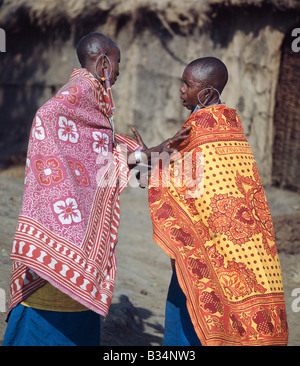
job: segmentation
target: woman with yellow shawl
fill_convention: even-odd
[[[188,139],[181,143],[179,150],[172,158],[170,163],[161,165],[157,164],[153,169],[149,187],[149,203],[153,226],[153,239],[171,257],[174,269],[167,300],[165,327],[165,345],[171,346],[202,345],[287,345],[288,329],[280,265],[275,243],[272,219],[253,154],[244,134],[241,122],[236,110],[221,104],[220,95],[227,82],[228,74],[225,64],[212,56],[195,60],[186,67],[182,75],[181,98],[184,106],[192,112],[183,127],[191,126]],[[178,183],[180,175],[182,185]]]

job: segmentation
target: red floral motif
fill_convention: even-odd
[[[155,202],[160,200],[162,195],[161,193],[161,189],[152,187],[150,188],[149,189],[149,202],[151,203],[155,203]]]
[[[225,109],[223,112],[225,119],[226,123],[231,127],[237,130],[238,130],[241,128],[241,124],[235,110],[233,109]]]
[[[194,275],[200,280],[204,278],[210,279],[211,278],[211,274],[209,269],[206,263],[202,260],[198,258],[189,258],[188,263],[188,268],[190,272]]]
[[[246,335],[246,331],[243,326],[241,321],[232,313],[228,315],[232,323],[232,327],[239,333],[240,337],[242,337]]]
[[[46,160],[46,162],[40,159],[35,162],[35,166],[37,171],[41,173],[39,173],[39,178],[40,182],[44,185],[50,185],[51,183],[52,182],[57,183],[62,180],[63,176],[63,174],[62,170],[58,168],[59,164],[57,160],[53,158],[49,158],[51,159]]]
[[[252,318],[253,320],[257,325],[257,330],[259,333],[268,334],[273,333],[274,331],[274,326],[270,315],[267,311],[262,309],[263,310],[260,310],[256,311]]]
[[[211,261],[217,269],[224,266],[224,256],[219,253],[216,248],[216,246],[215,244],[210,247],[207,248],[207,252],[210,257]]]
[[[84,174],[85,172],[85,170],[82,164],[78,163],[79,162],[68,161],[68,164],[71,171],[76,181],[79,185],[88,185],[88,179],[86,175]]]
[[[256,164],[253,163],[254,178],[241,176],[238,172],[235,179],[237,187],[244,197],[237,198],[228,194],[215,194],[211,201],[211,207],[213,212],[210,216],[208,220],[209,225],[213,232],[227,235],[229,240],[238,245],[241,245],[249,241],[253,235],[262,233],[263,237],[263,242],[269,254],[276,255],[275,241],[271,216],[262,185],[259,178]]]
[[[229,240],[236,244],[241,245],[249,241],[252,235],[259,234],[260,231],[254,218],[248,203],[244,198],[236,198],[227,194],[216,195],[211,199],[211,206],[213,210],[213,214],[208,219],[209,224],[213,232],[227,235]]]
[[[171,229],[171,232],[170,232],[173,238],[182,245],[185,246],[195,246],[195,239],[188,231],[183,229],[184,228],[177,228],[175,227]]]
[[[217,128],[218,126],[218,122],[214,117],[213,113],[205,113],[195,116],[195,122],[194,122],[196,126],[201,128],[206,129],[211,131]]]
[[[214,265],[219,279],[219,281],[222,285],[227,296],[232,299],[234,297],[237,299],[244,296],[249,295],[253,292],[265,293],[266,289],[261,285],[257,283],[256,275],[252,271],[248,269],[244,263],[233,261],[228,261],[228,263],[225,267],[224,262],[224,256],[219,253],[217,249],[215,244],[207,248],[207,252],[211,259],[211,261]]]
[[[68,89],[61,92],[54,96],[55,99],[59,99],[61,100],[65,99],[67,102],[73,105],[75,104],[77,100],[77,96],[75,95],[79,92],[78,91],[77,87],[74,86],[69,88]]]
[[[249,295],[253,292],[265,293],[266,289],[262,285],[258,284],[255,274],[251,270],[247,269],[245,264],[233,261],[229,261],[227,267],[222,268],[217,271],[220,283],[223,285],[224,290],[230,298],[235,297],[236,299],[243,296]]]
[[[156,213],[156,216],[158,220],[167,219],[170,217],[174,217],[174,214],[171,206],[166,202],[162,205],[161,209],[160,207]]]
[[[288,327],[287,316],[286,312],[284,308],[281,308],[279,311],[279,316],[281,327],[281,328],[283,331],[284,332],[288,332]]]
[[[224,312],[224,308],[222,303],[219,298],[215,292],[216,291],[207,292],[209,291],[203,291],[201,296],[200,301],[203,305],[203,308],[208,311],[212,314],[214,314],[218,312],[221,314],[225,313]]]

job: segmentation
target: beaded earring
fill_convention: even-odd
[[[99,79],[97,80],[105,81],[106,89],[110,102],[111,108],[111,114],[109,117],[109,122],[111,126],[112,130],[112,134],[113,146],[115,146],[115,129],[113,120],[113,116],[115,111],[115,108],[112,95],[110,82],[109,80],[112,72],[112,68],[111,63],[107,55],[103,54],[100,54],[95,63],[94,69],[96,77]],[[105,57],[108,62],[110,69],[110,73],[108,73],[108,68],[104,66],[104,76],[99,76],[97,72],[97,66],[99,62],[102,57]]]

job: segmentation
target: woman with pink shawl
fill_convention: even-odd
[[[152,152],[170,151],[186,137],[187,130],[183,130],[156,147],[147,150],[138,133],[133,128],[137,141],[115,134],[112,118],[114,107],[110,88],[116,81],[119,74],[120,51],[113,41],[99,33],[91,33],[80,40],[76,51],[82,68],[73,70],[70,80],[47,102],[37,112],[32,125],[28,148],[23,201],[11,252],[12,266],[8,323],[3,345],[100,345],[100,315],[106,317],[112,298],[116,272],[115,250],[120,217],[119,196],[129,181],[128,157],[139,157],[142,150],[149,159]]]

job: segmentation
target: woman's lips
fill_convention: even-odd
[[[183,104],[186,102],[182,95],[181,94],[180,99],[181,99]]]

